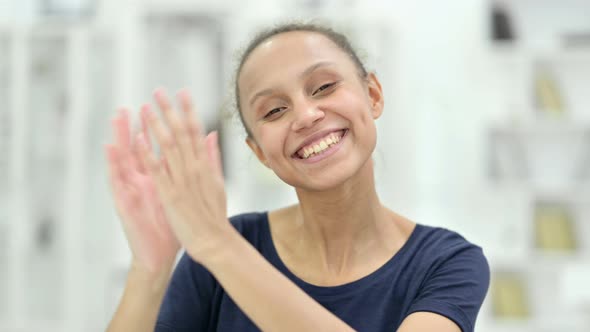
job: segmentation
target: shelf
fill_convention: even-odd
[[[590,127],[563,121],[537,121],[501,127],[497,126],[490,129],[489,135],[491,151],[490,162],[490,175],[496,179],[515,179],[520,181],[532,183],[535,187],[544,188],[558,188],[569,187],[575,184],[588,179],[590,171]]]
[[[545,59],[549,61],[562,62],[577,62],[590,63],[590,46],[567,47],[557,47],[550,49],[540,49],[529,46],[525,46],[518,43],[504,42],[494,42],[489,48],[489,53],[495,60],[522,59],[526,59],[530,60],[537,59]]]

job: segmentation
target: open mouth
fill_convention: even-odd
[[[333,147],[337,145],[346,134],[349,129],[344,129],[338,131],[332,132],[321,138],[303,147],[296,152],[293,156],[295,158],[306,160],[317,156],[322,155],[330,151]]]

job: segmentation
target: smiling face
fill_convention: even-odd
[[[376,77],[371,73],[365,78],[359,77],[359,71],[350,57],[328,38],[320,33],[303,31],[294,31],[276,35],[266,40],[253,50],[241,69],[238,79],[240,107],[245,124],[253,136],[248,138],[247,142],[262,163],[273,170],[283,181],[295,187],[313,191],[334,188],[359,172],[370,158],[376,143],[376,130],[374,120],[379,117],[383,109],[383,101],[381,87]]]

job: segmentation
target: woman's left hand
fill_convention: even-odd
[[[171,227],[181,244],[193,259],[200,262],[216,252],[224,243],[232,227],[227,218],[226,201],[220,153],[218,143],[218,136],[216,132],[211,133],[205,137],[194,113],[190,98],[186,90],[178,94],[182,112],[178,112],[173,109],[165,93],[160,89],[155,92],[155,99],[162,112],[163,121],[147,108],[143,109],[141,115],[154,135],[160,148],[160,159],[155,155],[146,142],[146,138],[140,135],[137,140],[143,162],[156,187],[156,191],[160,198]]]

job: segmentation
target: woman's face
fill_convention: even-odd
[[[243,66],[238,80],[240,104],[244,119],[253,136],[246,141],[263,164],[270,168],[285,182],[295,187],[314,191],[334,188],[356,174],[370,158],[376,144],[376,131],[374,120],[382,113],[383,103],[381,87],[376,77],[370,73],[366,79],[360,77],[358,69],[348,55],[329,39],[319,33],[298,31],[275,35],[257,47],[251,54]]]

